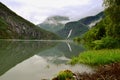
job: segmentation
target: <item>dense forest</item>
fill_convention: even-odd
[[[119,19],[120,13],[120,0],[104,0],[104,3],[103,4],[105,8],[104,12],[105,14],[105,18],[103,19],[93,27],[87,32],[84,35],[80,41],[79,38],[77,40],[82,42],[88,45],[86,46],[93,49],[98,49],[109,48],[107,49],[116,48],[120,48],[120,17]]]

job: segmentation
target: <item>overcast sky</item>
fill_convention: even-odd
[[[44,21],[47,17],[55,15],[68,16],[71,20],[75,20],[85,17],[85,16],[94,15],[98,13],[103,10],[102,4],[103,0],[1,0],[1,2],[8,6],[11,9],[19,15],[32,22],[35,24],[38,24]]]

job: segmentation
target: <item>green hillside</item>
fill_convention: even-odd
[[[87,32],[86,32],[81,40],[90,48],[95,49],[103,49],[108,48],[106,49],[116,48],[120,48],[120,17],[119,19],[120,13],[120,5],[119,3],[120,1],[116,0],[110,0],[112,1],[105,0],[104,2],[105,8],[106,8],[104,12],[105,12],[105,17],[97,24]]]
[[[104,17],[104,12],[103,11],[94,16],[91,16],[83,18],[80,20],[79,21],[84,24],[87,25],[91,24],[91,23],[100,19],[100,18],[104,18],[105,16]]]
[[[12,11],[3,4],[0,2],[0,39],[57,39],[58,37],[54,34],[50,32],[44,30],[36,26],[30,22],[21,17]]]
[[[82,36],[83,34],[89,30],[90,26],[89,25],[93,23],[96,24],[97,22],[95,21],[98,21],[104,17],[104,13],[102,12],[98,13],[97,15],[93,16],[86,17],[81,19],[77,21],[71,22],[66,23],[64,28],[63,29],[58,31],[57,34],[64,38],[66,38],[70,30],[72,30],[72,34],[71,34],[70,38],[74,38],[78,36]]]
[[[72,34],[71,34],[70,38],[75,38],[73,37],[79,36],[87,31],[88,31],[88,26],[85,25],[78,21],[74,22],[70,22],[66,24],[65,25],[65,26],[62,30],[58,31],[58,35],[59,35],[64,38],[67,38],[69,31],[72,30]]]

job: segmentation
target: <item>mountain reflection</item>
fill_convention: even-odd
[[[72,57],[77,56],[78,56],[79,53],[83,51],[84,51],[84,49],[81,45],[77,45],[72,42],[61,42],[56,45],[56,46],[49,49],[43,51],[36,55],[38,55],[42,57],[48,61],[49,63],[53,63],[58,65],[59,64],[63,64],[67,62],[68,62],[68,59],[69,61]]]
[[[50,48],[51,47],[55,46],[57,44],[55,43],[40,41],[6,41],[0,40],[0,76],[13,67],[25,60],[33,56],[38,53],[40,53],[40,52]]]
[[[14,67],[18,64],[24,61],[29,59],[29,58],[34,56],[35,55],[39,56],[47,61],[47,63],[58,65],[60,64],[64,64],[74,56],[77,56],[80,52],[84,51],[84,48],[82,46],[74,44],[73,42],[55,41],[6,41],[0,40],[0,76],[2,75],[9,70]]]

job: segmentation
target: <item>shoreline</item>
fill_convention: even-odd
[[[72,74],[70,73],[74,74],[72,75],[72,79],[71,77],[67,77],[64,79],[62,80],[120,80],[120,75],[119,77],[120,73],[120,62],[116,63],[113,63],[105,65],[102,65],[97,68],[94,73],[91,74],[89,73],[84,72],[86,73],[73,73],[72,71],[68,70],[63,71],[63,72],[67,72],[68,74]],[[63,75],[61,74],[60,74],[56,77],[51,80],[61,80],[57,77],[59,77],[59,75]]]

